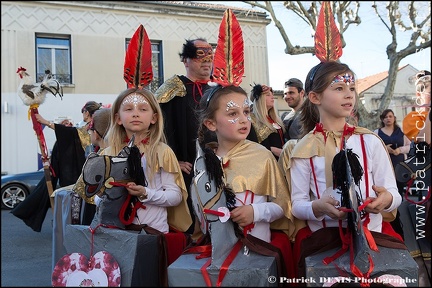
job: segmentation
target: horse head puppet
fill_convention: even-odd
[[[136,198],[129,195],[125,187],[128,182],[134,182],[138,185],[146,186],[146,181],[141,162],[141,155],[139,149],[134,144],[134,135],[130,141],[120,152],[117,156],[100,155],[96,153],[91,153],[84,164],[82,173],[86,196],[89,197],[96,195],[102,199],[97,207],[96,213],[90,226],[93,230],[99,225],[114,226],[125,230],[125,222],[127,222],[135,203],[139,202]]]
[[[201,231],[205,234],[209,233],[212,245],[212,265],[221,265],[220,261],[224,260],[239,239],[234,224],[230,218],[230,210],[234,209],[235,199],[235,194],[223,182],[223,174],[221,162],[210,148],[206,148],[202,149],[197,140],[197,155],[194,166],[195,174],[191,187],[191,197],[195,214],[200,224]]]
[[[224,183],[222,163],[210,147],[200,147],[197,139],[197,155],[194,165],[194,175],[191,187],[191,197],[196,218],[200,224],[201,230],[205,235],[204,240],[197,242],[206,244],[209,236],[211,244],[211,255],[206,251],[201,253],[200,258],[211,257],[211,263],[205,264],[207,273],[211,276],[206,283],[208,287],[212,286],[209,279],[213,277],[219,279],[215,286],[238,286],[239,282],[246,286],[260,285],[260,281],[276,274],[283,275],[279,264],[280,256],[276,260],[276,265],[274,265],[275,258],[266,256],[277,256],[269,246],[271,245],[249,234],[245,235],[241,228],[230,217],[230,212],[236,207],[235,194],[228,184]],[[201,277],[196,281],[196,273],[203,273],[203,267],[198,258],[188,258],[189,255],[183,255],[170,266],[170,271],[177,271],[180,267],[182,277],[175,277],[175,273],[168,274],[173,276],[171,282],[181,287],[192,280],[194,285],[201,286]],[[185,273],[190,273],[187,283],[178,278],[184,278]],[[185,262],[189,264],[188,269],[184,269]],[[228,267],[231,272],[226,274],[222,271],[227,271]]]

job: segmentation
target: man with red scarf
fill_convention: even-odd
[[[193,166],[196,156],[196,151],[195,142],[197,137],[198,125],[198,120],[195,112],[198,107],[200,99],[205,91],[209,87],[207,83],[210,81],[212,72],[213,62],[213,48],[205,39],[201,38],[190,40],[186,40],[181,53],[179,53],[180,59],[185,65],[186,75],[175,75],[164,82],[154,94],[160,104],[163,113],[164,121],[164,131],[167,138],[168,145],[172,148],[179,162],[186,186],[189,190],[193,174]],[[195,218],[193,223],[187,232],[191,234],[194,232],[194,228]],[[190,197],[188,197],[188,204],[190,211],[193,211]]]

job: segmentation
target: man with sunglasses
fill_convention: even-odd
[[[282,119],[285,126],[286,132],[285,137],[287,141],[293,139],[297,139],[301,133],[301,126],[300,119],[298,111],[302,104],[304,100],[304,96],[305,92],[303,88],[303,82],[296,78],[292,78],[285,82],[284,95],[284,100],[292,110]]]

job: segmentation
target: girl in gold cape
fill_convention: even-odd
[[[290,187],[293,211],[294,216],[307,222],[308,226],[301,230],[297,234],[294,251],[299,267],[304,264],[299,258],[301,253],[303,260],[312,246],[300,243],[308,238],[315,241],[313,245],[329,246],[335,243],[327,243],[323,236],[332,233],[329,229],[339,227],[340,222],[344,228],[347,224],[347,213],[340,209],[341,203],[340,193],[335,193],[333,182],[335,176],[332,172],[332,163],[335,156],[341,149],[350,149],[358,156],[358,160],[364,171],[359,186],[361,201],[365,203],[366,216],[369,222],[363,226],[369,230],[394,236],[400,243],[403,239],[395,232],[389,223],[383,221],[383,212],[394,212],[401,202],[401,197],[398,192],[392,165],[384,144],[378,136],[367,129],[349,125],[346,121],[355,105],[356,98],[354,74],[346,64],[331,61],[323,62],[312,68],[307,77],[305,85],[305,90],[308,96],[301,108],[301,118],[304,136],[296,144],[289,142],[285,145],[279,162],[284,169]],[[335,171],[335,173],[346,173],[346,171]],[[303,274],[300,267],[299,275]],[[315,238],[313,236],[322,235]]]
[[[291,206],[286,181],[272,153],[263,146],[259,144],[245,139],[251,130],[250,107],[246,92],[242,88],[231,85],[226,87],[218,86],[211,89],[205,93],[200,104],[200,119],[201,125],[198,132],[200,144],[204,140],[202,135],[211,131],[216,134],[218,142],[214,151],[222,163],[224,183],[234,191],[236,196],[236,208],[231,211],[231,219],[244,229],[249,229],[248,233],[267,242],[271,242],[270,228],[282,230],[293,239],[295,233],[294,218],[291,213]]]
[[[161,110],[159,105],[150,91],[145,89],[130,88],[119,94],[112,107],[111,124],[107,134],[108,142],[108,147],[103,151],[102,155],[117,155],[135,134],[135,143],[141,152],[143,167],[148,183],[147,187],[130,182],[126,188],[130,195],[137,196],[140,202],[145,205],[145,209],[141,208],[137,209],[137,217],[133,220],[133,224],[141,225],[145,224],[163,233],[169,232],[169,228],[184,232],[188,229],[192,221],[186,202],[187,192],[178,162],[172,150],[165,142],[165,137],[163,133],[163,120]],[[95,204],[99,203],[96,195]]]

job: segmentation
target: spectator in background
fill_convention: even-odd
[[[274,96],[272,87],[266,86],[267,85],[256,84],[251,91],[250,99],[252,102],[253,107],[251,115],[252,125],[250,132],[247,139],[261,144],[271,151],[278,161],[283,146],[285,143],[285,137],[284,139],[285,129],[282,120],[278,115],[274,107]]]
[[[193,165],[196,155],[196,148],[195,141],[197,137],[198,123],[196,116],[196,111],[203,94],[209,87],[207,83],[210,82],[213,65],[213,48],[203,37],[191,40],[187,40],[183,45],[182,52],[178,54],[186,69],[186,75],[175,75],[163,83],[155,93],[155,96],[159,103],[163,113],[164,121],[164,132],[166,136],[168,144],[174,152],[179,162],[184,180],[190,196],[190,186],[193,174]],[[195,220],[193,214],[193,223],[187,232],[193,234]],[[193,211],[191,199],[189,196],[187,200],[190,211]]]
[[[94,101],[87,101],[81,110],[83,116],[83,120],[86,124],[81,127],[68,127],[48,121],[41,115],[37,113],[36,118],[38,122],[54,130],[56,137],[56,142],[54,146],[58,145],[58,149],[52,151],[52,157],[51,166],[55,172],[59,182],[59,187],[64,187],[75,184],[80,175],[87,156],[90,152],[94,151],[94,147],[91,145],[91,141],[88,129],[94,113],[103,105]],[[94,212],[89,210],[89,215],[80,215],[81,205],[81,199],[76,197],[72,206],[72,224],[79,224],[88,225],[93,218]]]
[[[94,148],[94,152],[101,153],[107,146],[107,142],[105,138],[106,135],[110,126],[111,108],[101,108],[94,112],[93,116],[88,128],[88,133],[90,136],[91,142]],[[75,192],[87,202],[84,205],[84,211],[79,213],[83,216],[83,222],[86,226],[90,224],[94,216],[96,208],[92,197],[90,201],[85,195],[84,189],[84,185],[81,176],[74,185],[73,190]]]
[[[354,126],[358,126],[359,124],[360,118],[360,114],[359,112],[355,107],[352,111],[351,115],[348,117],[347,118],[347,123],[348,123]]]
[[[290,108],[292,109],[289,114],[282,118],[285,128],[285,137],[287,141],[293,139],[298,139],[301,132],[301,125],[299,119],[299,109],[303,103],[304,99],[304,95],[303,82],[296,78],[292,78],[285,82],[284,95],[284,99],[287,103]]]
[[[385,109],[380,116],[381,124],[381,128],[375,130],[374,132],[382,139],[385,144],[393,165],[394,169],[398,163],[405,160],[405,155],[409,152],[410,148],[411,141],[405,135],[402,131],[398,124],[395,116],[393,110],[389,109]],[[404,183],[398,182],[397,180],[397,184],[399,192],[402,196],[404,193]]]
[[[89,124],[92,119],[93,113],[100,108],[101,108],[102,104],[94,101],[89,101],[82,107],[81,111],[83,118],[77,125],[78,128],[83,127]]]
[[[36,118],[38,122],[54,130],[56,135],[56,141],[53,147],[50,161],[52,174],[51,177],[51,182],[54,190],[59,187],[63,187],[75,184],[80,174],[86,158],[85,152],[85,148],[90,145],[90,136],[87,131],[87,124],[80,128],[67,126],[60,124],[55,124],[44,119],[40,114],[36,114]],[[44,176],[33,192],[33,193],[11,211],[13,215],[23,220],[25,224],[37,232],[40,232],[44,220],[47,212],[50,207],[50,200],[46,181]],[[83,114],[83,120],[87,123],[91,120],[91,117],[95,111],[101,107],[101,104],[93,101],[88,101],[81,110]],[[79,223],[79,216],[76,216],[75,224]],[[74,207],[80,208],[79,202]]]
[[[74,125],[72,121],[73,120],[67,119],[63,119],[65,120],[62,120],[60,124],[67,127],[73,127]]]
[[[93,149],[91,145],[91,140],[87,130],[90,122],[95,111],[101,108],[102,104],[94,101],[88,101],[81,109],[83,120],[86,124],[80,128],[74,127],[68,127],[47,121],[41,114],[37,114],[36,118],[38,122],[54,130],[56,137],[56,143],[59,147],[57,158],[58,160],[58,166],[56,170],[58,173],[60,187],[68,186],[75,183],[79,176],[86,157]],[[51,163],[53,166],[57,163]]]

